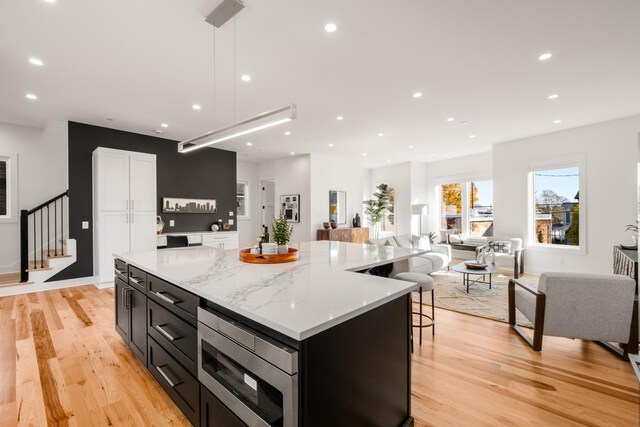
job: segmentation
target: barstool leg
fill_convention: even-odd
[[[432,302],[432,336],[435,336],[435,297],[434,290],[433,288],[431,292]]]
[[[423,315],[422,296],[422,287],[420,287],[419,290],[419,301],[420,305],[419,309],[420,321],[420,335],[419,337],[420,345],[422,345],[422,339],[423,319]]]

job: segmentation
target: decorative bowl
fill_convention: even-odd
[[[293,262],[299,260],[299,254],[298,249],[290,247],[289,246],[287,254],[251,254],[251,248],[241,249],[239,252],[239,260],[246,263],[265,264],[272,264]]]
[[[335,222],[331,222],[330,225],[332,229],[336,229],[337,227],[337,223]]]
[[[329,222],[323,222],[323,228],[325,229],[329,229],[331,227]]]
[[[487,265],[486,263],[481,263],[473,261],[467,261],[466,263],[465,261],[465,266],[470,269],[477,269],[479,270],[484,269],[488,266]]]

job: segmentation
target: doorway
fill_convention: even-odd
[[[276,215],[275,190],[275,180],[271,179],[262,179],[260,182],[260,197],[261,219],[261,225],[263,231],[265,226],[271,228]]]

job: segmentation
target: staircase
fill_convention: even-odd
[[[67,220],[65,216],[65,207],[68,201],[68,190],[63,193],[30,210],[21,210],[20,231],[21,250],[20,257],[20,284],[44,282],[76,261],[76,243],[74,239],[68,239],[65,233],[65,224]]]

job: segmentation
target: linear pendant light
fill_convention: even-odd
[[[211,131],[199,136],[179,143],[178,146],[178,152],[185,153],[245,135],[274,126],[291,121],[296,119],[296,104],[291,105],[278,109],[260,114],[252,118],[221,128]]]

